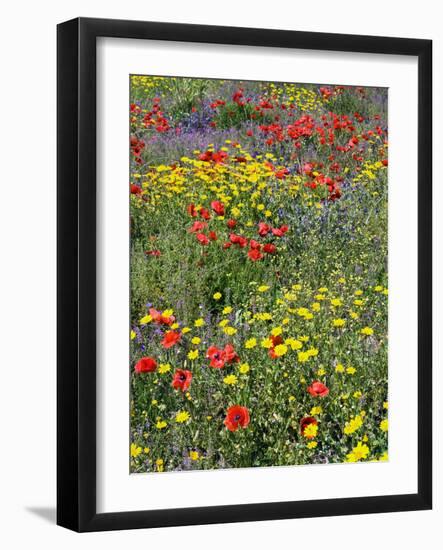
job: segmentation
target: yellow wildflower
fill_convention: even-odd
[[[257,345],[257,341],[256,338],[251,338],[247,340],[246,340],[245,344],[245,348],[247,349],[251,349],[255,347]]]
[[[223,380],[223,382],[227,385],[233,385],[237,384],[238,380],[237,376],[233,374],[229,374],[231,375],[227,375]]]
[[[186,411],[179,411],[176,415],[175,419],[177,423],[183,423],[189,420],[190,418],[190,414]]]

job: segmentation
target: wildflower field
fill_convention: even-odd
[[[305,84],[212,80],[134,75],[130,77],[130,112],[131,352],[129,369],[131,397],[130,469],[131,473],[388,460],[388,294],[387,251],[388,160],[387,89]]]

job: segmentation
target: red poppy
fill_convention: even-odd
[[[145,251],[145,255],[150,256],[158,257],[161,256],[161,251],[156,249],[152,250],[149,250]]]
[[[210,360],[210,366],[214,368],[223,368],[226,363],[231,363],[238,362],[240,359],[234,348],[231,344],[227,344],[224,349],[217,348],[216,346],[210,346],[207,351],[206,357]]]
[[[244,428],[248,426],[250,421],[250,417],[249,412],[247,408],[239,405],[235,405],[228,408],[224,422],[224,423],[228,430],[232,432],[236,431],[239,427]]]
[[[212,201],[211,203],[211,207],[215,213],[219,216],[224,216],[225,212],[225,208],[223,203],[219,201]]]
[[[259,250],[261,249],[261,244],[256,241],[257,240],[251,239],[249,244],[250,248],[250,249]]]
[[[225,356],[223,350],[218,348],[215,346],[210,346],[207,351],[206,357],[211,360],[210,361],[210,366],[214,368],[223,368],[225,363]]]
[[[210,231],[208,235],[209,235],[209,239],[213,241],[216,241],[217,240],[217,236],[215,231]]]
[[[165,334],[163,339],[161,343],[164,348],[170,348],[179,342],[181,338],[181,334],[180,332],[172,331],[167,331]]]
[[[139,374],[141,373],[148,372],[153,372],[157,369],[157,364],[155,360],[151,357],[142,357],[136,364],[134,368],[135,372]]]
[[[258,232],[260,236],[264,236],[268,234],[271,229],[271,227],[267,224],[263,222],[260,222],[258,225],[259,229]]]
[[[199,214],[200,212],[200,215],[203,219],[208,220],[211,218],[210,212],[206,209],[205,208],[201,208]]]
[[[174,374],[171,386],[175,389],[181,389],[183,392],[189,389],[192,379],[192,372],[188,370],[177,369]]]
[[[278,336],[271,335],[270,339],[271,339],[273,347],[277,346],[278,345],[283,344],[283,339],[281,335],[276,335]]]
[[[248,252],[248,256],[251,260],[252,261],[257,261],[263,258],[263,255],[259,250],[255,249],[250,249]]]
[[[162,315],[162,313],[153,308],[149,308],[149,314],[154,322],[157,324],[163,324],[170,325],[175,321],[175,317],[172,315],[168,317]]]
[[[229,219],[227,222],[227,224],[228,228],[233,229],[237,224],[236,220],[232,219]]]
[[[314,381],[307,389],[307,390],[312,396],[317,397],[326,397],[329,393],[329,388],[319,381]]]
[[[197,217],[197,211],[194,204],[192,203],[188,205],[187,209],[187,213],[192,217]]]
[[[232,97],[232,100],[240,106],[246,105],[243,99],[243,89],[239,88],[237,91],[235,91]]]
[[[206,235],[202,233],[198,233],[197,236],[197,240],[201,243],[199,244],[205,245],[209,244],[209,240],[207,236]]]
[[[304,433],[306,428],[310,425],[318,425],[318,424],[317,420],[313,417],[309,416],[301,419],[300,424],[300,430],[301,434],[309,439],[311,439],[315,436],[311,435],[307,435]]]
[[[305,174],[310,175],[312,174],[314,167],[312,163],[307,162],[307,163],[304,164],[302,169]]]
[[[226,361],[226,362],[231,363],[238,362],[240,359],[234,348],[231,344],[226,344],[224,350]]]
[[[222,163],[224,162],[224,161],[227,157],[228,156],[226,152],[222,151],[216,152],[211,151],[207,151],[201,154],[200,154],[198,158],[202,161],[209,162],[211,161],[217,163],[215,164]]]
[[[231,247],[232,245],[232,243],[230,242],[225,242],[223,245],[223,249],[227,249]]]
[[[282,237],[288,230],[290,228],[286,225],[283,225],[279,228],[273,228],[272,231],[273,235],[278,237]]]
[[[230,233],[229,238],[232,244],[237,244],[242,248],[244,248],[247,244],[248,242],[246,238],[242,236],[234,234],[235,233]]]
[[[276,178],[280,179],[284,179],[289,173],[289,171],[286,167],[275,172],[275,174]]]
[[[271,243],[266,243],[263,247],[263,251],[269,254],[274,254],[276,251],[277,250],[275,245]]]
[[[205,222],[199,221],[195,221],[189,230],[190,233],[199,232],[200,232],[207,227],[207,223]]]
[[[134,184],[131,184],[130,186],[130,190],[131,194],[132,194],[136,195],[141,194],[142,191],[140,187]]]

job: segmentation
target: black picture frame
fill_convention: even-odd
[[[58,59],[57,130],[58,230],[57,253],[58,286],[57,363],[57,524],[78,532],[295,518],[431,509],[432,503],[432,225],[432,147],[432,41],[428,40],[211,26],[149,22],[80,18],[58,24],[57,35]],[[250,504],[112,513],[96,512],[96,275],[96,41],[97,37],[107,37],[273,47],[331,51],[406,55],[418,57],[418,358],[418,490],[416,494]]]

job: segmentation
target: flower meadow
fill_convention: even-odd
[[[376,461],[388,460],[388,296],[387,251],[388,160],[387,89],[306,84],[215,80],[134,75],[130,76],[130,209],[131,269],[130,386],[131,396],[130,473]]]

